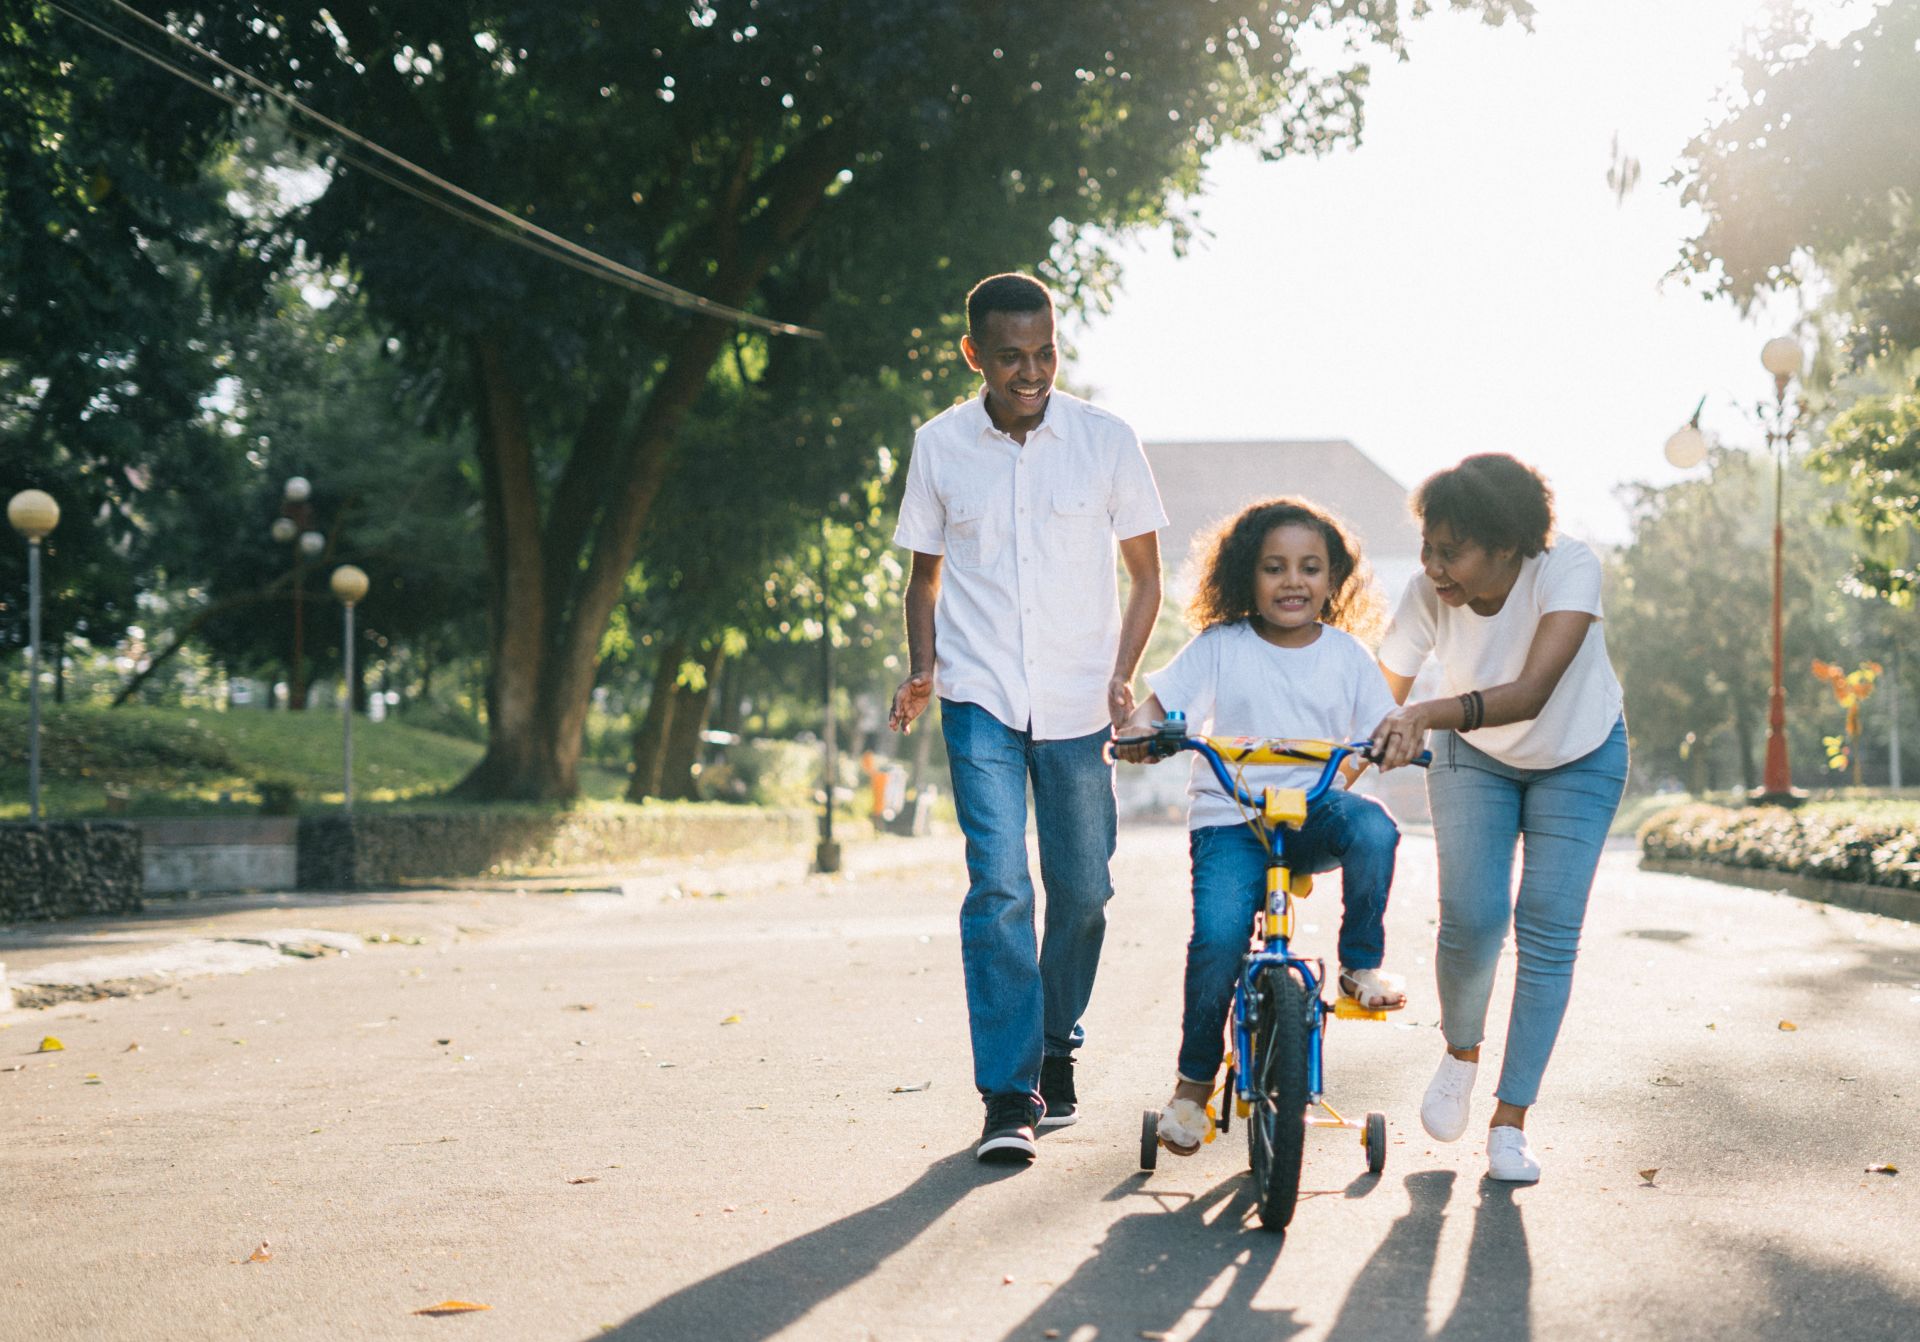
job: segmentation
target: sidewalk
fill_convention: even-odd
[[[387,945],[446,946],[619,906],[726,897],[727,893],[836,878],[808,874],[811,847],[771,855],[658,858],[618,868],[535,878],[475,878],[440,886],[338,894],[292,892],[246,893],[180,898],[149,898],[143,914],[0,926],[0,1018],[17,1021],[40,1009],[159,991],[199,977],[256,972]],[[843,844],[844,876],[871,875],[899,861],[910,846],[930,841],[865,835]]]

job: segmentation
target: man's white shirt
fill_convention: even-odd
[[[1167,518],[1139,439],[1123,420],[1057,389],[1051,393],[1042,421],[1021,444],[992,425],[982,394],[935,417],[916,432],[894,543],[912,551],[944,557],[936,612],[936,692],[945,698],[975,703],[1015,730],[1030,728],[1035,739],[1063,739],[1088,735],[1109,725],[1106,694],[1121,634],[1114,543],[1165,527]]]

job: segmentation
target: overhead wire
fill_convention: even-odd
[[[464,209],[335,144],[329,150],[342,162],[468,224],[586,274],[676,307],[781,335],[821,339],[817,330],[760,316],[685,290],[614,260],[537,225],[399,155],[199,45],[120,0],[104,2],[259,91],[263,95],[326,128],[331,134],[368,150],[397,167],[472,208]],[[254,106],[131,37],[103,26],[56,0],[47,0],[49,7],[170,74],[242,111],[255,111]],[[312,144],[323,138],[283,121],[290,133]]]

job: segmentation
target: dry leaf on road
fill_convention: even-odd
[[[414,1315],[437,1316],[491,1310],[491,1305],[457,1300],[448,1300],[412,1311]]]
[[[897,1094],[922,1092],[931,1089],[931,1079],[915,1084],[897,1085],[891,1088],[891,1093]]]
[[[1778,1025],[1778,1029],[1783,1032],[1792,1032],[1797,1030],[1797,1025],[1793,1022],[1789,1020],[1781,1020]]]
[[[65,1045],[56,1037],[50,1035],[43,1038],[37,1051],[43,1053],[65,1050]]]
[[[740,1013],[736,1013],[728,1016],[718,1023],[724,1026],[742,1023],[744,1016]]]
[[[245,1261],[249,1263],[263,1263],[271,1261],[273,1256],[270,1250],[269,1242],[262,1241],[258,1247],[253,1251]]]
[[[598,1176],[586,1176],[584,1177],[570,1178],[566,1181],[571,1185],[578,1185],[591,1183],[600,1181]]]
[[[1659,1167],[1637,1171],[1640,1177],[1646,1185],[1654,1185],[1655,1177],[1659,1172]]]
[[[1895,1175],[1899,1172],[1897,1166],[1890,1163],[1881,1163],[1867,1166],[1865,1172],[1889,1175]]]

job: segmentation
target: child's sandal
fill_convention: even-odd
[[[1404,980],[1401,976],[1377,969],[1364,969],[1356,970],[1343,968],[1339,975],[1340,992],[1368,1011],[1390,1011],[1402,1009],[1407,1003]]]
[[[1186,1157],[1195,1154],[1205,1142],[1213,1127],[1213,1119],[1205,1107],[1189,1099],[1173,1099],[1164,1107],[1159,1116],[1158,1136],[1161,1146],[1172,1154]]]

